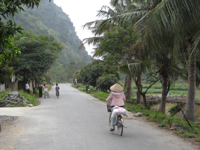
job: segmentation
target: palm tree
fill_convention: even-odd
[[[173,36],[174,43],[173,44],[174,53],[181,53],[182,48],[186,45],[188,54],[187,69],[188,73],[188,94],[186,106],[185,111],[185,115],[188,120],[195,121],[195,96],[196,74],[196,51],[199,44],[200,38],[199,39],[200,31],[200,23],[199,19],[195,19],[200,17],[200,9],[199,11],[200,4],[199,0],[164,0],[159,3],[156,7],[141,19],[137,22],[136,27],[143,39],[147,39],[151,38],[154,43],[161,42],[166,45],[166,37],[162,37],[167,33]]]
[[[184,45],[187,41],[188,61],[187,60],[188,68],[188,82],[189,86],[188,91],[188,98],[185,111],[186,117],[190,120],[195,121],[195,112],[194,103],[195,87],[196,65],[196,55],[195,51],[199,43],[200,39],[199,20],[195,18],[199,18],[199,12],[200,0],[190,0],[192,1],[184,0],[149,0],[145,1],[139,0],[111,0],[112,4],[116,5],[121,4],[125,5],[128,3],[141,2],[137,5],[140,6],[138,9],[134,9],[130,12],[131,11],[115,15],[102,21],[98,22],[101,28],[100,29],[111,26],[114,24],[123,24],[124,21],[137,21],[136,26],[136,30],[140,36],[140,40],[147,45],[152,44],[157,48],[157,43],[163,43],[158,45],[166,46],[168,41],[168,37],[166,33],[167,33],[172,37],[173,45],[173,53],[174,55],[182,53],[181,49],[184,48]],[[113,24],[110,23],[113,21]]]
[[[199,45],[200,37],[200,23],[199,19],[200,11],[199,13],[200,1],[198,0],[189,0],[191,1],[185,0],[146,0],[146,5],[142,5],[142,6],[139,12],[144,14],[139,19],[138,11],[135,11],[119,15],[114,18],[109,18],[112,20],[137,20],[136,26],[136,30],[141,38],[143,42],[149,44],[147,40],[151,39],[150,41],[156,46],[157,43],[163,43],[165,46],[166,35],[166,31],[174,37],[172,40],[174,40],[173,46],[174,54],[180,54],[181,50],[185,44],[187,45],[188,59],[187,63],[188,79],[188,94],[186,106],[185,111],[185,115],[188,120],[195,121],[195,101],[194,103],[195,95],[196,73],[196,50]],[[116,4],[120,2],[125,2],[126,4],[127,0],[111,0]],[[142,0],[132,0],[132,2],[142,2]],[[111,20],[106,20],[102,26],[108,22]]]
[[[114,8],[113,10],[112,8],[107,6],[103,6],[101,10],[99,12],[97,16],[107,18],[103,20],[98,20],[86,23],[84,26],[84,27],[88,27],[95,35],[101,35],[105,33],[110,31],[114,31],[117,27],[121,26],[126,28],[126,27],[130,26],[131,23],[132,25],[132,22],[128,21],[123,21],[123,22],[122,26],[119,22],[122,22],[119,20],[112,20],[109,18],[114,18],[119,15],[123,13],[129,12],[131,10],[136,8],[138,6],[136,6],[128,1],[127,2],[126,4],[120,3],[122,4],[113,5],[115,3],[111,1],[111,4],[115,7]],[[135,60],[136,59],[141,60],[141,55],[139,49],[134,48],[134,49],[129,49],[130,53],[131,52],[131,55],[129,55],[129,62],[132,58],[134,53]],[[93,38],[89,38],[85,39],[87,43],[92,43],[99,44],[101,39],[103,38],[99,37],[91,37]],[[141,83],[141,77],[142,73],[137,74],[137,77],[138,75],[136,82]],[[137,103],[140,103],[141,96],[139,92],[138,91],[137,98]],[[126,81],[128,83],[127,87],[131,87],[131,82]],[[125,71],[128,73],[127,75],[130,79],[131,75],[129,75],[129,71]],[[132,90],[128,90],[129,92],[127,97],[130,98],[130,91]],[[94,56],[98,56],[98,52],[96,51]],[[130,51],[134,51],[133,50],[135,51],[133,52]]]
[[[105,64],[113,65],[118,66],[125,63],[125,64],[130,63],[134,54],[134,48],[133,43],[135,43],[134,40],[135,42],[137,38],[138,37],[133,34],[132,28],[126,28],[121,27],[117,28],[111,32],[107,32],[102,38],[101,43],[98,44],[94,54],[94,57],[100,57],[104,60]],[[129,70],[127,69],[125,70],[119,70],[122,72],[126,74],[127,74],[125,82],[126,99],[131,100],[131,91],[132,77]]]

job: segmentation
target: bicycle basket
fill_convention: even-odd
[[[107,111],[110,112],[111,112],[111,103],[107,103]]]

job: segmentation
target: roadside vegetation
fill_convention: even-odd
[[[90,94],[102,100],[107,98],[110,86],[119,81],[121,73],[125,77],[123,85],[127,100],[126,109],[133,112],[141,112],[146,116],[149,121],[157,122],[158,126],[168,128],[174,123],[185,127],[186,129],[182,131],[176,130],[175,132],[185,137],[194,138],[199,142],[199,129],[198,120],[200,114],[196,113],[195,106],[195,99],[200,100],[200,93],[198,89],[200,82],[200,22],[198,18],[200,17],[200,0],[194,0],[110,0],[110,6],[104,6],[99,10],[97,15],[99,19],[87,23],[83,26],[89,29],[96,36],[84,39],[83,43],[93,44],[96,47],[93,56],[102,60],[94,60],[90,63],[90,59],[85,51],[77,51],[77,48],[84,50],[84,47],[76,46],[79,41],[73,29],[73,24],[67,25],[62,20],[54,22],[49,32],[43,27],[38,29],[45,29],[36,31],[31,25],[32,32],[28,31],[22,32],[22,27],[17,25],[14,20],[10,20],[10,15],[19,21],[29,15],[20,14],[23,16],[15,15],[23,10],[46,19],[40,19],[44,22],[39,24],[49,25],[48,18],[52,18],[51,12],[44,13],[44,10],[50,10],[51,6],[47,0],[40,3],[45,9],[35,10],[24,9],[22,5],[32,9],[39,5],[41,0],[29,0],[18,3],[14,1],[5,0],[0,4],[1,19],[0,42],[0,83],[5,83],[5,81],[10,81],[10,77],[14,75],[16,76],[15,80],[19,81],[36,80],[36,85],[33,89],[33,94],[38,93],[37,89],[37,85],[44,82],[48,84],[53,81],[58,82],[71,81],[81,83],[75,86],[82,91],[86,91],[85,85],[90,86]],[[166,114],[168,110],[166,102],[169,92],[171,96],[186,96],[186,102],[185,106],[179,105],[175,105],[170,108],[171,115]],[[38,103],[34,95],[20,91],[20,93],[26,97],[28,102],[37,105]],[[160,103],[149,103],[147,97],[150,96],[160,96]],[[178,111],[184,110],[185,117],[180,118],[175,115]],[[58,16],[63,13],[55,13],[53,15]],[[55,28],[60,32],[52,32]],[[3,99],[5,93],[0,93]],[[58,56],[61,56],[61,60],[57,60]],[[76,53],[71,53],[71,48]],[[30,24],[23,21],[25,25]],[[184,84],[178,83],[182,80]],[[54,25],[59,23],[59,27]],[[189,123],[184,121],[189,119]],[[66,20],[70,20],[67,16]],[[67,34],[73,32],[75,34]],[[33,20],[27,18],[26,20]],[[62,50],[64,45],[64,52]]]
[[[127,100],[127,102],[125,102],[125,108],[129,111],[135,113],[141,112],[145,117],[148,121],[156,123],[158,127],[159,127],[170,130],[171,129],[176,134],[182,137],[183,138],[191,138],[195,140],[196,142],[200,142],[200,126],[199,122],[198,124],[191,121],[190,122],[189,121],[190,125],[185,121],[178,117],[174,116],[173,111],[174,113],[173,108],[174,108],[178,105],[175,104],[170,108],[171,112],[169,115],[161,113],[161,112],[156,109],[148,109],[142,104],[137,104],[136,102],[136,98],[131,99],[133,100]],[[93,89],[95,88],[90,87],[90,94],[95,97],[103,101],[105,101],[107,97],[108,97],[110,93],[103,92],[98,90]],[[76,87],[73,83],[72,86],[84,92],[87,92],[86,89],[85,85],[81,84],[77,84],[77,86]],[[177,94],[175,91],[177,91],[180,89],[186,90],[185,89],[185,88],[181,86],[177,86],[177,90],[175,87],[174,89],[174,93]],[[152,103],[151,106],[157,105],[160,103]],[[156,88],[160,87],[157,85],[158,86],[153,86]],[[200,118],[200,114],[196,116]],[[173,127],[174,123],[177,126]],[[155,94],[153,93],[152,93],[153,95]],[[191,124],[191,128],[190,126]]]
[[[36,96],[32,92],[29,94],[25,92],[22,90],[18,91],[15,92],[19,92],[20,95],[25,97],[26,101],[27,104],[33,104],[31,105],[35,106],[39,105],[39,101],[38,101]],[[0,91],[0,105],[4,103],[5,102],[4,97],[8,95],[8,93],[12,93],[12,91],[8,89],[4,91]],[[8,106],[11,107],[25,107],[26,105],[22,104],[24,105],[15,104],[12,104]]]

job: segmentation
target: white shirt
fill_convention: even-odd
[[[26,83],[26,90],[28,90],[30,88],[28,83]]]
[[[44,91],[48,91],[48,88],[44,88]]]

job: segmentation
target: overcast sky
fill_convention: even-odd
[[[65,13],[69,15],[70,18],[73,23],[77,34],[80,39],[82,40],[85,38],[91,37],[93,36],[91,32],[85,28],[84,31],[82,26],[86,23],[98,19],[96,16],[97,15],[97,11],[100,10],[103,5],[109,5],[110,0],[54,0],[54,3],[61,7]],[[90,56],[93,50],[93,46],[91,46],[85,45],[87,51]]]

